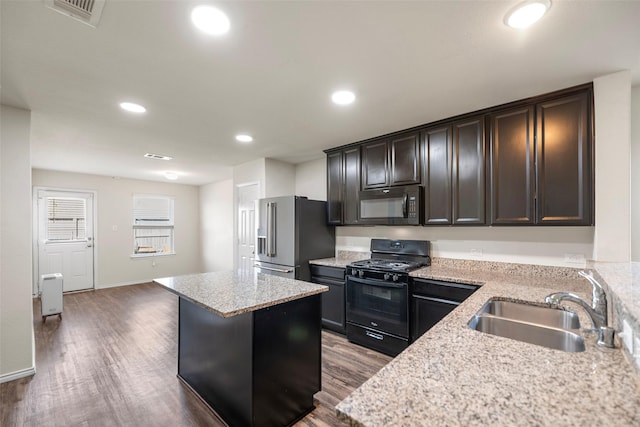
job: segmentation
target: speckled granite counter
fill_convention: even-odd
[[[312,264],[341,268],[346,268],[347,265],[353,262],[370,258],[370,252],[361,252],[339,251],[338,256],[336,257],[320,259],[310,260],[309,263]]]
[[[307,282],[279,277],[261,273],[243,274],[227,271],[229,272],[213,272],[155,279],[154,282],[166,288],[170,291],[216,314],[225,318],[275,305],[327,291],[328,287]]]
[[[352,426],[487,426],[545,425],[562,426],[597,425],[636,426],[640,424],[640,385],[621,351],[595,347],[595,333],[583,332],[587,342],[587,350],[581,353],[567,353],[475,331],[468,328],[467,323],[488,298],[501,296],[541,302],[550,292],[571,291],[590,301],[590,286],[570,269],[559,269],[553,274],[535,274],[535,268],[526,275],[500,271],[474,270],[472,266],[456,269],[445,263],[434,262],[434,266],[415,271],[412,276],[484,285],[456,309],[337,406],[338,417]],[[583,327],[590,328],[590,322],[583,310],[568,302],[567,307],[575,310],[580,316]]]

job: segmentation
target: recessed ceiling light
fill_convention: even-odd
[[[196,7],[192,10],[191,17],[193,24],[199,29],[207,34],[216,35],[227,33],[230,27],[230,22],[225,13],[214,7],[202,5]]]
[[[506,14],[504,21],[510,27],[518,29],[523,29],[528,27],[537,21],[548,11],[551,6],[551,0],[527,0],[517,5]]]
[[[340,90],[342,91],[337,91],[333,93],[331,98],[333,102],[339,105],[347,105],[352,103],[355,99],[355,95],[352,91]]]
[[[146,112],[146,108],[141,105],[135,103],[127,102],[122,102],[119,104],[122,109],[133,113],[142,113]]]
[[[243,134],[239,134],[235,136],[235,138],[237,141],[246,143],[251,142],[253,141],[253,137],[249,136],[251,135]]]
[[[170,171],[164,173],[165,177],[165,178],[169,180],[177,180],[178,178],[178,174],[174,172],[168,172]]]
[[[144,156],[144,157],[149,158],[163,160],[172,160],[172,157],[161,155],[150,153],[146,153]]]

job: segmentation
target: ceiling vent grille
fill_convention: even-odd
[[[105,2],[105,0],[45,0],[45,5],[50,8],[58,12],[71,17],[77,20],[95,28],[99,22]]]
[[[166,156],[150,153],[146,153],[144,156],[144,157],[149,158],[163,160],[172,160],[172,157]]]

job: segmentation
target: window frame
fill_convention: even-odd
[[[175,197],[166,195],[148,194],[134,194],[132,198],[132,249],[131,258],[140,258],[175,255]],[[144,246],[139,246],[139,239],[147,239]],[[138,252],[141,247],[147,248],[150,252]],[[168,239],[168,245],[161,240],[154,241],[153,239]],[[167,203],[165,207],[161,206],[164,203],[158,203],[160,200]],[[163,250],[157,251],[160,246]],[[150,232],[148,236],[143,235]],[[163,234],[168,232],[168,236]],[[163,249],[168,246],[168,250]]]

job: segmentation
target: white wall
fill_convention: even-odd
[[[594,250],[593,259],[600,261],[626,262],[630,260],[631,248],[630,215],[630,133],[631,76],[629,71],[623,71],[594,79],[595,133],[595,157],[596,161],[595,192],[596,196]]]
[[[203,271],[211,271],[232,270],[234,261],[233,254],[234,236],[233,219],[234,205],[234,189],[233,180],[230,179],[201,186],[199,191],[200,203],[201,260]]]
[[[0,105],[0,383],[35,374],[33,320],[31,290],[31,190],[30,141],[30,111]]]
[[[295,166],[292,164],[268,158],[265,161],[265,179],[264,183],[265,193],[265,197],[277,197],[281,196],[294,195],[295,189]]]
[[[636,86],[632,88],[631,99],[631,158],[630,162],[631,168],[631,183],[630,187],[631,197],[631,252],[633,261],[640,261],[640,86]]]
[[[103,176],[34,169],[32,173],[32,181],[34,186],[97,191],[95,235],[95,244],[97,259],[95,270],[96,288],[101,288],[149,281],[155,278],[201,272],[200,246],[199,188],[195,186],[128,179],[121,179]],[[175,213],[174,240],[175,255],[132,258],[132,194],[153,194],[173,196]]]
[[[336,227],[336,250],[369,251],[370,238],[430,240],[431,244],[431,255],[435,257],[532,264],[578,267],[584,267],[592,251],[593,227],[465,227],[407,226],[403,227],[393,226],[377,226],[375,227]]]
[[[326,200],[327,194],[326,165],[326,158],[324,158],[303,163],[296,165],[295,172],[295,194],[299,196],[305,196],[313,200]]]

